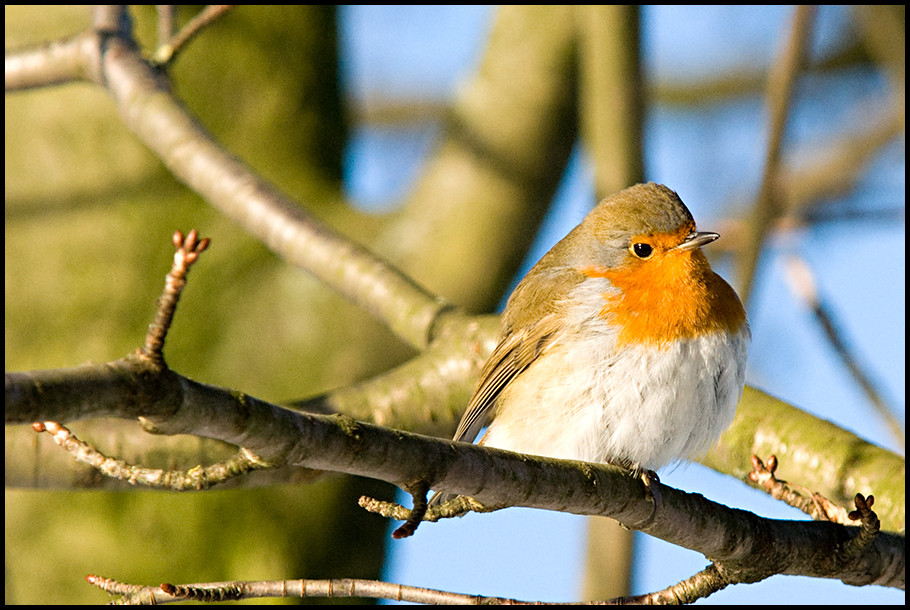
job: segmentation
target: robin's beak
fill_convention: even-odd
[[[720,237],[719,234],[711,232],[692,232],[687,236],[683,242],[674,248],[677,250],[690,250],[698,248],[714,241]]]

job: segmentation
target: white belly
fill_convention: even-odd
[[[599,333],[568,350],[559,341],[508,385],[501,397],[492,423],[482,444],[542,456],[593,462],[631,463],[652,471],[677,460],[692,457],[708,449],[731,422],[743,388],[749,330],[745,324],[740,332],[731,337],[718,333],[679,341],[665,350],[645,345],[628,345],[617,354],[612,342]]]

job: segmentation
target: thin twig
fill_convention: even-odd
[[[110,457],[78,438],[66,427],[56,422],[37,422],[31,425],[36,432],[47,432],[51,434],[56,444],[71,454],[76,461],[90,465],[106,476],[127,482],[131,484],[176,491],[203,490],[228,481],[251,471],[269,467],[246,449],[241,448],[237,454],[227,460],[205,467],[197,466],[188,470],[168,470],[143,467]]]
[[[157,30],[158,48],[170,43],[176,30],[177,5],[156,5],[157,18]]]
[[[872,509],[874,502],[874,496],[870,495],[867,497],[857,493],[854,499],[856,510],[850,512],[848,516],[852,521],[860,521],[860,531],[843,549],[842,555],[844,559],[852,560],[861,555],[874,541],[881,529],[881,524],[877,515]]]
[[[716,564],[711,564],[701,571],[682,581],[663,590],[641,595],[625,597],[614,600],[614,604],[659,605],[675,605],[688,604],[704,598],[732,584],[723,574]]]
[[[775,472],[778,466],[778,459],[773,455],[768,458],[766,466],[758,456],[752,455],[753,470],[749,474],[749,480],[753,482],[766,491],[774,498],[798,509],[818,521],[827,521],[844,525],[855,525],[845,509],[822,495],[801,486],[791,484],[776,477]]]
[[[467,496],[457,496],[457,497],[438,505],[427,508],[420,516],[422,521],[435,522],[444,519],[462,516],[470,512],[493,512],[500,509],[495,507],[488,507]],[[358,505],[369,512],[378,514],[384,517],[406,522],[412,520],[413,510],[394,502],[378,500],[367,496],[361,496],[358,501]]]
[[[210,238],[198,239],[198,231],[192,229],[185,239],[181,231],[176,231],[173,236],[173,243],[176,249],[172,267],[166,278],[165,287],[163,293],[159,298],[154,322],[149,328],[142,351],[143,355],[150,361],[159,366],[164,367],[163,348],[165,339],[172,322],[181,293],[186,284],[186,277],[191,266],[195,263],[199,256],[210,244]]]
[[[413,490],[409,490],[413,501],[413,507],[404,524],[395,530],[391,536],[395,539],[402,539],[410,536],[414,534],[427,511],[428,505],[427,494],[429,490],[429,484],[425,481],[421,481],[413,485]]]
[[[198,34],[206,27],[234,8],[235,5],[208,5],[189,22],[175,36],[163,41],[154,53],[154,62],[161,65],[172,62],[180,51]]]
[[[824,332],[829,342],[854,379],[866,395],[870,403],[879,415],[886,423],[893,436],[903,447],[905,443],[905,430],[894,414],[897,410],[888,405],[878,389],[850,349],[843,330],[837,323],[832,309],[820,298],[812,270],[803,258],[791,254],[786,260],[785,278],[791,291],[803,300],[813,313],[816,320]]]
[[[472,605],[512,605],[529,603],[513,599],[461,594],[439,590],[366,579],[345,579],[315,580],[307,579],[264,581],[241,581],[202,583],[179,585],[164,583],[158,586],[148,586],[132,585],[93,575],[88,575],[86,581],[112,594],[124,595],[114,603],[147,605],[185,601],[204,601],[209,602],[248,599],[277,598],[361,598],[384,599],[416,603]]]
[[[803,5],[796,8],[790,31],[790,35],[783,51],[773,66],[769,75],[767,95],[767,104],[769,112],[768,143],[765,154],[764,169],[760,190],[754,206],[745,251],[739,256],[738,292],[744,302],[748,302],[761,249],[767,234],[782,209],[778,189],[782,144],[797,78],[811,37],[815,7]]]

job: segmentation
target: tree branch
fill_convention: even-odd
[[[589,515],[610,516],[629,527],[702,553],[727,567],[755,574],[762,572],[837,578],[849,583],[903,587],[903,538],[885,533],[877,537],[859,565],[819,565],[816,558],[833,552],[853,536],[854,529],[834,524],[771,520],[719,505],[700,496],[661,486],[662,506],[655,512],[639,481],[614,467],[535,457],[462,443],[456,443],[363,423],[342,415],[326,416],[294,412],[243,394],[200,384],[170,372],[161,379],[148,374],[147,364],[126,361],[119,364],[132,370],[133,397],[153,393],[167,397],[148,404],[132,404],[117,415],[138,417],[147,431],[164,434],[194,434],[242,446],[260,462],[293,465],[378,478],[406,488],[425,480],[433,489],[469,495],[486,506],[522,506]],[[46,397],[67,389],[48,384],[33,372],[29,380],[30,392],[21,387],[25,374],[7,374],[7,383],[20,386],[15,396],[32,396],[40,390]],[[14,403],[12,412],[24,414]],[[756,565],[756,556],[768,559]]]

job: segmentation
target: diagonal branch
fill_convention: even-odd
[[[104,56],[103,70],[108,88],[127,126],[164,161],[173,174],[289,262],[306,270],[350,300],[384,321],[393,332],[412,345],[422,349],[429,343],[433,325],[439,314],[450,307],[371,252],[343,237],[308,214],[300,204],[290,199],[237,158],[227,153],[170,93],[166,84],[141,57],[122,40],[112,40]]]
[[[146,61],[128,39],[110,34],[85,34],[70,41],[6,55],[6,90],[86,78],[108,89],[126,125],[162,160],[174,175],[251,233],[285,260],[305,270],[382,321],[403,340],[421,350],[429,344],[438,315],[452,307],[441,298],[433,295],[389,263],[315,219],[297,202],[287,197],[238,158],[226,152],[173,95],[167,80]]]

